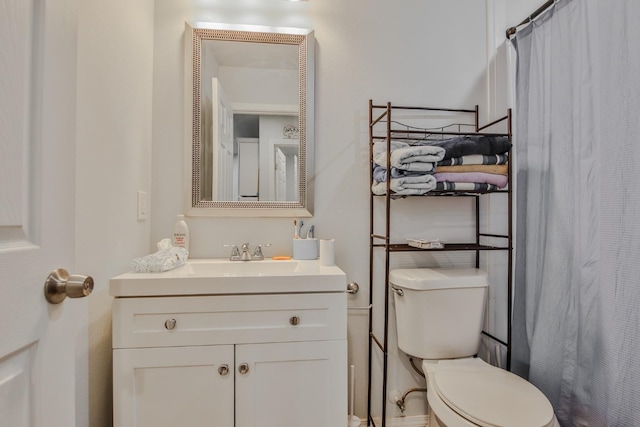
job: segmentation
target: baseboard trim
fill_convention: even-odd
[[[400,417],[392,418],[387,418],[386,427],[428,427],[428,423],[429,423],[427,415],[419,415],[417,416]],[[381,425],[381,419],[374,417],[374,421],[378,427]],[[361,422],[361,427],[366,426],[366,421]]]

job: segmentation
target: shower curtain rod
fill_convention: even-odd
[[[506,31],[506,38],[508,39],[517,32],[517,28],[523,25],[527,24],[531,22],[538,16],[548,9],[550,7],[555,4],[556,0],[548,0],[541,6],[531,14],[524,20],[517,25],[509,28]]]

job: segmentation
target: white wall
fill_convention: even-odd
[[[90,422],[79,418],[78,425],[111,426],[111,371],[110,298],[107,294],[108,278],[126,270],[131,259],[153,250],[156,241],[170,234],[177,213],[182,212],[183,76],[183,21],[194,20],[314,28],[317,41],[316,66],[316,209],[313,221],[320,237],[337,237],[337,262],[363,289],[357,297],[350,297],[350,306],[362,306],[368,302],[368,217],[367,102],[370,97],[379,102],[466,107],[477,103],[492,116],[502,109],[499,52],[504,47],[504,30],[538,7],[541,0],[475,0],[393,2],[380,0],[328,0],[291,3],[277,0],[167,0],[108,1],[88,0],[82,2],[79,19],[77,186],[77,271],[93,275],[97,285],[90,299],[90,353],[88,362],[90,387]],[[266,256],[290,251],[291,223],[286,219],[200,219],[188,219],[192,233],[192,251],[195,257],[226,256],[221,242],[273,242]],[[458,220],[468,223],[469,209],[452,201],[427,208],[418,200],[403,201],[396,230],[408,232],[405,222],[433,220],[449,234],[468,233],[468,226],[459,231]],[[349,358],[357,366],[357,414],[364,417],[366,399],[367,317],[361,312],[349,312]],[[415,382],[404,361],[392,359],[390,388],[403,389]],[[135,215],[136,190],[150,191],[150,222],[137,222]],[[409,412],[423,411],[419,396],[411,400]],[[410,257],[403,263],[428,263],[422,259]],[[450,208],[459,211],[458,218],[450,218]]]
[[[219,68],[218,77],[225,90],[231,103],[260,104],[281,104],[287,106],[297,106],[299,101],[298,80],[298,70],[290,70],[225,66]]]
[[[337,264],[345,270],[349,279],[362,285],[360,295],[350,298],[350,306],[367,305],[369,226],[367,105],[370,98],[378,102],[455,107],[489,106],[486,69],[490,56],[485,3],[472,0],[392,2],[380,0],[330,0],[290,3],[279,0],[250,1],[228,0],[193,1],[189,0],[157,0],[155,11],[152,218],[151,241],[155,242],[169,235],[176,214],[183,212],[183,171],[182,167],[183,139],[183,43],[184,21],[191,20],[313,28],[317,42],[315,91],[316,150],[315,215],[304,223],[315,224],[318,237],[336,237]],[[274,244],[266,252],[267,256],[290,252],[291,219],[188,218],[191,234],[191,251],[194,258],[228,256],[222,243],[261,242]],[[445,230],[459,234],[457,219],[463,221],[463,235],[471,228],[470,206],[444,200],[435,208],[410,202],[400,203],[406,211],[398,225],[399,234],[408,233],[406,219],[424,213]],[[367,314],[354,311],[349,314],[349,360],[357,366],[357,414],[363,418],[366,410]],[[392,357],[390,388],[404,389],[419,383],[404,367],[403,355]],[[425,413],[420,395],[410,402],[409,413]],[[409,257],[401,262],[417,264],[438,264],[439,260]],[[462,210],[460,217],[451,219],[450,209]]]
[[[76,265],[79,273],[92,275],[95,281],[94,293],[89,297],[89,361],[77,361],[89,367],[89,414],[78,414],[77,426],[106,427],[111,425],[111,298],[108,294],[108,279],[127,270],[131,260],[150,251],[150,221],[142,222],[136,219],[136,190],[151,191],[151,111],[153,68],[153,0],[85,0],[80,3],[78,37],[77,138]]]
[[[505,14],[507,21],[505,27],[505,29],[516,25],[524,20],[546,2],[539,0],[517,0],[513,1],[511,0],[496,0],[504,3],[506,12]]]

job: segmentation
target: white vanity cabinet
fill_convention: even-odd
[[[163,295],[133,296],[130,288],[127,296],[120,296],[112,278],[111,292],[116,297],[113,306],[113,355],[114,427],[173,427],[178,426],[259,427],[339,427],[347,424],[347,359],[345,286],[339,292],[335,286],[315,292],[249,294],[189,295]]]

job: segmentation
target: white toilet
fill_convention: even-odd
[[[550,402],[536,387],[516,375],[475,358],[480,342],[487,287],[486,273],[474,268],[439,269],[399,269],[391,271],[389,278],[394,294],[399,348],[409,355],[423,359],[422,367],[426,377],[430,427],[559,427]]]

